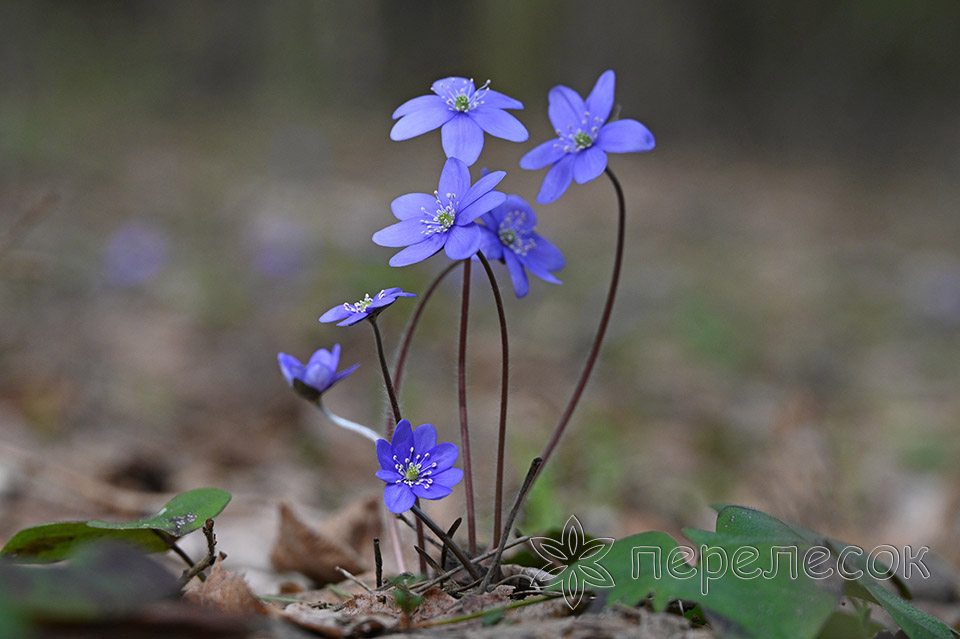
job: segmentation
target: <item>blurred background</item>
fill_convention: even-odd
[[[235,493],[228,513],[256,515],[241,526],[264,557],[281,498],[325,512],[381,488],[369,444],[332,426],[287,388],[275,362],[278,350],[306,359],[316,348],[342,344],[344,366],[361,361],[361,368],[327,395],[326,403],[339,414],[381,429],[385,406],[370,328],[317,324],[323,310],[392,285],[420,293],[448,263],[443,255],[401,270],[386,266],[392,250],[374,246],[369,236],[392,221],[388,203],[401,193],[433,191],[444,159],[437,131],[400,144],[389,140],[392,110],[445,75],[466,75],[520,100],[531,141],[518,145],[487,137],[480,166],[509,172],[499,189],[534,200],[544,173],[519,170],[520,155],[550,136],[547,90],[564,83],[586,96],[601,71],[616,69],[619,114],[645,123],[658,138],[654,153],[610,157],[629,205],[625,274],[602,358],[575,418],[530,501],[526,529],[560,525],[573,513],[598,536],[712,525],[711,502],[746,504],[861,544],[928,545],[957,563],[960,526],[960,215],[960,3],[943,1],[837,0],[801,3],[579,0],[234,2],[13,0],[0,5],[0,541],[22,526],[57,519],[115,516],[141,508],[141,496],[214,484]],[[545,443],[567,400],[596,327],[612,263],[616,199],[602,177],[537,210],[540,231],[566,253],[562,287],[533,280],[531,294],[517,301],[501,266],[512,351],[508,495]],[[455,351],[460,273],[443,282],[417,335],[401,398],[412,423],[434,422],[444,439],[457,441]],[[501,352],[492,296],[478,277],[471,308],[470,413],[480,511],[488,522]],[[415,301],[401,300],[380,318],[389,350],[395,349]],[[461,493],[432,507],[447,521],[461,508]],[[223,550],[236,553],[242,541],[222,533]]]

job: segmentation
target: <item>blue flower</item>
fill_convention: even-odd
[[[493,172],[483,177],[471,186],[470,169],[458,158],[449,158],[444,165],[440,178],[438,190],[432,195],[421,193],[406,194],[393,200],[391,207],[394,216],[401,221],[376,232],[372,239],[378,245],[388,247],[406,247],[391,258],[389,264],[396,267],[412,264],[428,258],[443,248],[450,259],[459,260],[471,257],[480,247],[481,229],[473,222],[480,216],[502,203],[506,198],[505,194],[492,190],[506,175],[504,171]]]
[[[549,117],[558,137],[541,144],[524,155],[520,163],[521,168],[535,170],[550,166],[537,198],[538,203],[549,203],[560,197],[574,179],[579,184],[588,183],[603,173],[607,164],[607,153],[645,152],[655,148],[654,135],[642,124],[630,118],[607,123],[614,103],[615,74],[611,69],[601,74],[585,103],[578,93],[565,86],[558,85],[549,92]]]
[[[278,353],[278,360],[281,371],[287,382],[301,396],[311,401],[316,401],[327,390],[339,381],[352,373],[360,364],[356,364],[338,373],[336,371],[340,357],[340,345],[336,344],[331,351],[321,349],[317,350],[304,365],[296,357],[283,353]]]
[[[559,284],[563,283],[549,272],[564,268],[565,260],[558,248],[535,232],[537,220],[535,213],[525,200],[516,195],[509,195],[502,204],[480,218],[484,223],[481,250],[488,259],[500,259],[506,264],[517,297],[524,297],[529,289],[529,285],[526,270],[546,281]]]
[[[385,482],[384,499],[387,508],[394,513],[402,513],[410,509],[418,498],[436,500],[451,494],[453,486],[460,482],[463,477],[463,471],[452,467],[459,455],[458,447],[451,443],[437,444],[437,432],[432,424],[424,424],[413,430],[409,421],[403,418],[397,425],[391,443],[383,439],[377,441],[377,454],[381,468],[375,475]]]
[[[369,294],[365,294],[364,298],[354,303],[345,302],[328,310],[319,318],[319,322],[339,322],[337,326],[349,326],[369,317],[377,315],[388,306],[395,302],[398,297],[415,297],[416,294],[405,292],[399,286],[382,290],[372,299]]]
[[[528,140],[528,132],[518,120],[503,109],[523,109],[522,103],[501,93],[489,89],[490,80],[476,89],[473,80],[460,77],[449,77],[434,82],[431,88],[435,95],[426,95],[411,99],[397,108],[393,114],[393,119],[401,118],[393,125],[390,136],[395,141],[405,140],[441,127],[442,146],[448,158],[456,157],[469,166],[477,161],[483,146],[483,132],[509,141],[522,142]]]

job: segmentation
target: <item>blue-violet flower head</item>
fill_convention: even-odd
[[[559,85],[550,90],[548,97],[548,114],[558,138],[540,144],[522,157],[520,164],[522,168],[535,170],[550,166],[537,198],[538,203],[549,203],[560,197],[574,179],[579,185],[591,181],[603,173],[607,165],[607,153],[643,152],[652,150],[655,146],[654,136],[644,125],[635,120],[625,119],[607,123],[614,103],[615,75],[611,69],[601,75],[586,100],[570,88]]]
[[[337,369],[340,357],[340,345],[336,343],[331,350],[319,349],[309,359],[306,364],[302,364],[298,359],[282,352],[277,355],[281,371],[287,382],[297,393],[310,401],[316,401],[327,390],[335,384],[352,373],[360,364],[356,364],[338,373]]]
[[[509,195],[502,204],[480,218],[484,223],[482,240],[480,249],[488,259],[501,259],[508,268],[517,298],[524,297],[530,289],[526,270],[543,280],[558,284],[563,283],[549,272],[564,268],[565,260],[559,249],[536,232],[537,219],[533,210],[525,200],[517,195]]]
[[[506,175],[504,171],[496,171],[482,177],[472,186],[469,170],[464,162],[456,158],[449,158],[445,163],[441,173],[438,190],[432,195],[424,193],[413,193],[400,196],[391,202],[391,210],[399,222],[375,232],[372,239],[378,245],[388,247],[405,247],[390,259],[389,264],[396,267],[412,264],[428,258],[443,248],[450,259],[459,260],[473,256],[480,247],[481,229],[474,222],[478,217],[499,205],[507,198],[504,194],[493,189]]]
[[[437,432],[432,424],[424,424],[413,430],[408,420],[404,419],[398,423],[391,442],[381,439],[377,441],[377,454],[381,468],[375,475],[385,482],[384,499],[387,509],[394,513],[401,513],[410,509],[418,498],[436,500],[451,494],[453,486],[460,482],[463,477],[463,471],[453,466],[459,455],[458,447],[451,443],[437,444]]]
[[[518,120],[504,109],[523,109],[522,103],[489,88],[490,80],[477,89],[473,80],[460,77],[449,77],[434,82],[432,86],[433,95],[424,95],[407,101],[395,110],[392,117],[397,120],[390,133],[391,139],[398,141],[408,139],[441,127],[442,146],[448,158],[456,157],[469,166],[477,161],[483,146],[483,132],[509,141],[520,142],[528,140],[528,132]]]
[[[415,297],[417,294],[406,292],[397,287],[382,290],[372,298],[368,293],[360,300],[354,303],[345,302],[328,310],[319,318],[319,322],[339,322],[337,326],[349,326],[369,317],[374,317],[394,302],[400,297]]]

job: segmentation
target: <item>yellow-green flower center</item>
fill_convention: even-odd
[[[404,474],[404,480],[408,482],[415,482],[419,479],[420,475],[420,468],[419,464],[410,464],[406,470]]]
[[[588,134],[586,132],[580,131],[573,136],[573,140],[578,150],[586,149],[591,146],[593,142],[593,138]]]
[[[457,111],[462,112],[466,112],[470,107],[470,98],[465,94],[462,93],[455,96],[454,101],[453,108]]]

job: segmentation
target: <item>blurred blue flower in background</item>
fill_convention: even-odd
[[[144,219],[134,219],[126,223],[116,230],[110,238],[104,252],[104,271],[109,284],[120,287],[132,287],[146,283],[160,273],[167,264],[169,255],[169,240],[166,233],[157,225]]]
[[[282,373],[287,382],[298,394],[311,401],[316,401],[327,390],[342,379],[353,373],[359,365],[358,363],[338,373],[337,369],[340,357],[340,345],[336,343],[330,351],[323,349],[317,350],[304,365],[297,358],[282,352],[278,354],[278,361]]]

